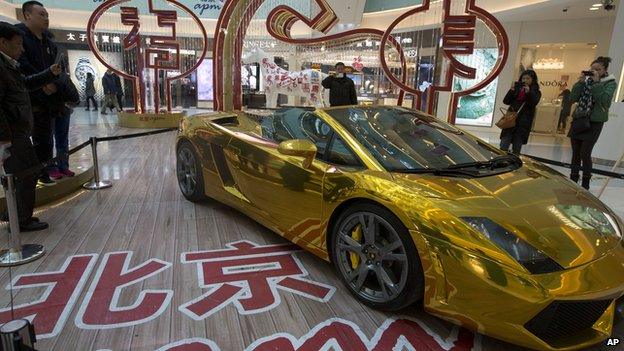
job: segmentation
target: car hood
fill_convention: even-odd
[[[395,181],[411,192],[416,192],[434,202],[437,207],[455,217],[488,217],[542,251],[566,269],[588,263],[599,258],[621,243],[616,233],[601,232],[594,222],[587,220],[587,214],[598,215],[606,213],[617,222],[609,209],[591,194],[576,186],[554,171],[543,166],[533,167],[525,163],[523,167],[511,172],[480,178],[461,178],[411,174],[393,174]],[[621,227],[621,222],[614,224]]]

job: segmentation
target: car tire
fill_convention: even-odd
[[[191,202],[198,202],[205,201],[207,197],[204,190],[204,182],[200,160],[192,144],[188,140],[183,140],[178,145],[176,152],[176,173],[180,189],[184,197]]]
[[[379,205],[367,203],[359,203],[351,206],[341,213],[333,226],[330,244],[331,258],[337,273],[345,285],[356,298],[366,305],[378,310],[395,311],[404,308],[423,298],[424,278],[420,258],[408,231],[401,221],[389,210]],[[363,228],[377,228],[372,242],[365,233],[371,233]],[[353,234],[358,232],[357,225],[360,225],[360,235]],[[362,227],[362,221],[371,225]],[[344,233],[349,233],[350,239],[345,237]],[[374,221],[370,222],[371,217]]]

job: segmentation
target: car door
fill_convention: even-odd
[[[315,227],[319,227],[322,210],[323,179],[328,166],[326,162],[322,161],[333,132],[325,122],[311,111],[297,108],[293,108],[277,112],[262,123],[262,141],[235,139],[230,143],[231,149],[237,150],[239,161],[236,174],[237,182],[255,214],[259,215],[271,222],[273,227],[291,240],[296,241],[297,236]],[[277,148],[280,142],[294,139],[308,139],[317,145],[317,156],[309,168],[305,168],[301,157],[289,156],[279,153]]]

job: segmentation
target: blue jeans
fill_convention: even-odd
[[[55,118],[54,123],[54,139],[55,143],[56,155],[61,157],[56,164],[59,170],[64,170],[69,169],[69,154],[68,156],[69,146],[68,135],[70,120],[71,115],[73,111],[66,107],[59,116]]]

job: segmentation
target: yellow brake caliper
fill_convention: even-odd
[[[354,240],[358,242],[361,242],[362,236],[363,236],[361,223],[359,224],[352,230],[351,235]],[[359,265],[360,261],[360,258],[358,254],[353,252],[350,252],[350,256],[352,269],[356,269]]]

